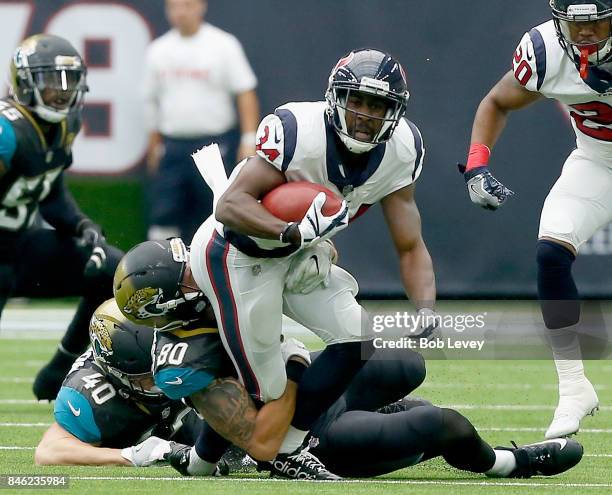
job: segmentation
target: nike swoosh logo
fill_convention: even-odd
[[[560,446],[560,450],[563,450],[567,444],[567,440],[562,438],[558,438],[560,439],[552,439],[547,442],[552,443],[558,443]]]
[[[169,385],[182,385],[183,383],[182,379],[180,377],[176,377],[175,380],[171,381],[170,381],[163,382]]]
[[[71,411],[75,417],[79,417],[81,413],[80,407],[79,409],[74,408],[74,406],[68,400],[68,405]]]

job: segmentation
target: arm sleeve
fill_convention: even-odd
[[[50,194],[40,203],[40,210],[43,217],[46,221],[60,232],[73,236],[77,234],[77,225],[86,217],[79,208],[76,202],[64,182],[63,172],[54,182]]]
[[[16,137],[12,124],[5,118],[0,116],[0,159],[5,165],[8,168],[16,150],[17,143],[16,141]]]
[[[88,400],[79,392],[72,388],[63,386],[60,390],[56,399],[54,409],[54,416],[56,421],[60,426],[80,440],[87,443],[95,443],[101,441],[101,433],[95,421],[94,414],[92,407]]]
[[[248,60],[241,44],[235,37],[231,36],[228,40],[227,46],[228,76],[229,87],[234,94],[238,94],[247,91],[255,89],[257,85],[257,79]]]

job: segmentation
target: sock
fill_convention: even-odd
[[[202,429],[194,445],[194,452],[198,457],[198,458],[211,464],[216,464],[221,458],[227,449],[231,444],[214,430],[206,422],[202,422]]]
[[[560,392],[563,387],[585,378],[579,339],[573,327],[549,330],[549,337],[559,381]]]
[[[195,446],[190,449],[189,464],[186,471],[193,476],[204,476],[211,475],[214,471],[217,463],[211,463],[199,457],[196,451],[196,447]]]
[[[505,477],[509,476],[512,471],[516,468],[516,460],[514,455],[511,451],[503,450],[494,450],[496,458],[495,462],[492,468],[485,473],[486,475],[496,477]]]
[[[289,429],[279,449],[279,453],[284,454],[288,454],[293,452],[299,448],[302,444],[308,433],[308,431],[300,430],[293,426],[289,426]]]
[[[576,324],[580,318],[580,303],[578,299],[578,292],[571,271],[575,257],[573,253],[566,248],[554,242],[544,240],[538,241],[536,258],[538,267],[537,278],[538,298],[540,302],[543,318],[547,328],[556,329],[567,327]]]

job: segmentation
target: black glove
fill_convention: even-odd
[[[84,276],[91,277],[96,275],[106,267],[107,256],[105,250],[105,239],[104,234],[100,226],[88,219],[83,219],[77,227],[77,245],[86,252],[91,255],[84,268]]]
[[[486,166],[478,167],[472,169],[466,172],[466,165],[458,164],[459,171],[463,174],[468,190],[471,201],[486,209],[496,210],[511,196],[515,193],[506,187],[494,177]]]

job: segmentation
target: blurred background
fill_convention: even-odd
[[[517,193],[504,208],[494,214],[471,205],[455,163],[465,160],[474,113],[480,100],[510,67],[513,51],[525,31],[551,17],[547,0],[473,0],[469,2],[398,0],[209,0],[207,21],[238,37],[257,76],[262,116],[287,101],[322,100],[330,70],[342,55],[354,48],[369,46],[393,53],[403,63],[408,75],[411,96],[407,117],[419,126],[427,148],[423,173],[417,184],[417,198],[423,221],[424,237],[433,257],[440,298],[527,298],[535,296],[535,244],[541,206],[575,140],[564,110],[552,102],[542,102],[511,117],[507,130],[494,150],[491,164],[496,176]],[[49,32],[68,38],[85,57],[89,68],[84,128],[76,142],[69,184],[82,209],[103,226],[110,241],[125,249],[145,239],[147,224],[147,179],[143,165],[147,142],[142,103],[143,57],[148,43],[168,30],[163,0],[115,0],[111,2],[59,0],[0,1],[0,60],[6,68],[18,41],[35,32]],[[375,208],[336,238],[340,253],[340,264],[352,272],[360,283],[362,298],[403,298],[395,254],[379,209]],[[582,295],[602,299],[612,294],[602,269],[612,253],[612,229],[603,229],[585,247],[575,268]]]

